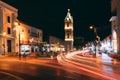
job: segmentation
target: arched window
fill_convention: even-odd
[[[69,23],[67,23],[67,27],[69,27]]]
[[[70,35],[68,34],[70,33],[67,33],[67,37],[68,39]]]
[[[7,22],[10,23],[10,16],[7,16]]]
[[[10,34],[11,34],[11,28],[8,27],[7,33]]]

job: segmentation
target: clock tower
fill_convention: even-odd
[[[65,25],[64,23],[65,36],[66,47],[67,51],[72,50],[73,50],[73,43],[74,39],[73,32],[73,17],[71,15],[70,10],[69,8],[66,16],[64,20]]]

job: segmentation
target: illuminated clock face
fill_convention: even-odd
[[[69,20],[68,16],[66,19],[67,20]]]

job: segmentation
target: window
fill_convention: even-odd
[[[29,28],[28,33],[30,33],[30,29]]]
[[[67,38],[69,38],[69,33],[67,33]]]
[[[10,22],[10,16],[7,16],[7,20],[9,24]]]
[[[69,27],[69,23],[67,23],[67,27]]]
[[[11,30],[8,26],[8,30],[7,33],[10,34],[11,34]]]

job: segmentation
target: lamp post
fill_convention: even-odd
[[[20,44],[20,37],[21,39],[20,34],[20,22],[18,21],[15,22],[16,29],[15,29],[17,33],[18,31],[18,48],[19,46],[18,51],[19,59],[21,59],[21,55]]]
[[[89,27],[89,28],[94,30],[95,38],[95,58],[96,56],[96,47],[99,43],[100,42],[100,38],[97,34],[97,30],[96,27],[92,25],[92,26]],[[97,37],[98,40],[96,40]]]

